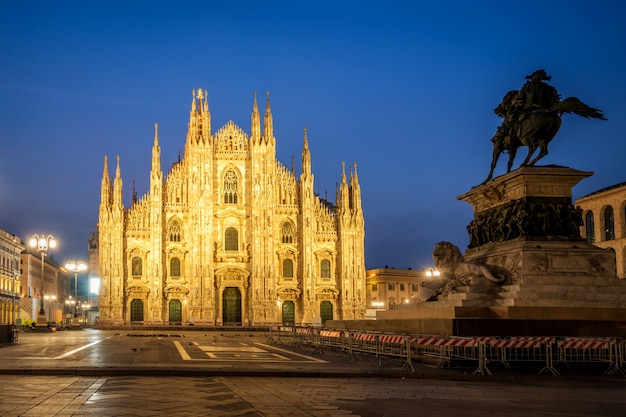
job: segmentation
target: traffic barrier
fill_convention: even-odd
[[[298,347],[304,345],[313,347],[323,354],[323,348],[332,348],[344,352],[346,358],[354,360],[357,353],[372,355],[381,367],[385,358],[400,358],[404,360],[402,367],[415,371],[413,361],[438,360],[440,367],[449,366],[456,361],[477,363],[473,374],[492,375],[489,364],[497,363],[510,369],[512,363],[534,363],[543,365],[539,373],[549,372],[555,376],[560,374],[555,367],[555,361],[568,365],[584,363],[606,363],[609,367],[603,374],[608,375],[616,374],[626,376],[623,366],[625,362],[626,342],[618,338],[558,338],[551,336],[529,337],[448,337],[429,335],[410,335],[304,327],[282,326],[271,326],[268,340],[277,344],[291,341],[292,345]]]
[[[380,367],[382,364],[382,357],[398,357],[404,359],[403,368],[411,368],[412,371],[416,371],[412,363],[411,358],[409,344],[411,339],[407,336],[401,335],[379,334],[377,338],[377,350],[376,354]]]
[[[621,340],[617,338],[590,338],[568,337],[558,341],[557,342],[559,357],[559,361],[566,364],[579,363],[605,363],[609,365],[603,375],[618,374],[622,376],[626,376],[622,368],[623,364],[623,359],[621,345]]]
[[[267,339],[267,343],[282,344],[289,343],[294,346],[296,340],[295,333],[296,328],[292,326],[285,326],[271,325],[270,328],[270,333]]]
[[[556,337],[509,337],[511,338],[491,340],[490,346],[494,349],[498,349],[497,357],[490,360],[498,360],[508,368],[510,367],[509,362],[521,362],[544,363],[544,367],[539,372],[539,374],[548,371],[556,376],[560,374],[554,367],[554,360],[553,347]],[[490,352],[495,353],[492,349]]]
[[[348,355],[350,359],[354,359],[354,352],[359,352],[369,354],[375,354],[377,359],[378,345],[378,333],[373,333],[358,332],[354,333],[351,333],[348,342]]]
[[[317,345],[319,353],[323,353],[323,347],[327,347],[339,349],[341,351],[346,352],[348,344],[346,340],[344,343],[344,331],[323,329],[318,331]],[[349,336],[349,332],[347,332]]]
[[[315,337],[315,329],[308,327],[296,327],[294,337],[294,344],[296,347],[307,346],[314,346],[316,338]]]
[[[428,336],[419,336],[413,338],[411,342],[412,350],[412,355],[418,358],[435,358],[440,360],[440,367],[449,366],[453,360],[469,361],[476,362],[477,367],[474,373],[488,374],[492,375],[487,366],[487,362],[485,356],[484,343],[477,338],[450,337]]]

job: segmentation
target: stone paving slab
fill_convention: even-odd
[[[184,332],[168,333],[86,330],[68,332],[20,334],[19,344],[0,347],[0,416],[349,416],[511,416],[626,416],[626,379],[616,376],[601,376],[597,369],[553,376],[532,371],[498,369],[493,376],[472,375],[472,368],[441,369],[429,366],[416,366],[415,372],[402,368],[401,360],[380,365],[369,356],[350,362],[341,351],[298,348],[284,344],[275,345],[261,332]]]

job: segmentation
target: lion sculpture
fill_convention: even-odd
[[[475,277],[483,277],[494,283],[500,284],[504,282],[506,278],[504,275],[494,274],[488,265],[466,262],[457,246],[449,242],[440,242],[435,245],[433,252],[433,257],[435,265],[440,274],[440,278],[422,282],[419,297],[420,301],[427,301],[440,294],[445,295],[455,291],[456,287],[460,285],[468,285],[471,279]]]

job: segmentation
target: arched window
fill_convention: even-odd
[[[170,259],[170,276],[175,277],[180,277],[181,273],[180,266],[180,259],[176,257]]]
[[[238,230],[232,227],[230,227],[226,229],[225,234],[225,250],[228,251],[237,251],[238,249]]]
[[[132,259],[131,266],[132,264],[131,270],[132,276],[141,276],[142,274],[142,261],[140,257],[133,257]]]
[[[330,271],[330,261],[326,259],[324,259],[323,261],[322,259],[320,266],[320,270],[321,278],[331,278]]]
[[[233,170],[229,169],[226,173],[224,177],[224,204],[238,204],[238,180],[237,176]]]
[[[604,211],[604,222],[605,236],[605,240],[614,240],[615,238],[614,225],[614,221],[613,210],[611,206],[608,206]]]
[[[595,235],[594,224],[593,211],[588,211],[585,217],[585,224],[586,238],[589,243],[594,243],[595,241]]]
[[[172,220],[170,223],[168,231],[168,240],[171,242],[180,242],[181,238],[181,229],[180,222],[177,220]]]
[[[283,262],[283,277],[286,278],[293,278],[293,261],[290,259],[285,259]]]
[[[281,239],[282,243],[293,243],[294,239],[293,238],[293,227],[291,223],[287,221],[286,221],[282,224],[281,231]]]

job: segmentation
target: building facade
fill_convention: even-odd
[[[414,306],[418,303],[418,298],[419,284],[425,280],[427,276],[427,271],[421,270],[404,270],[384,267],[386,268],[368,269],[366,281],[367,289],[367,304],[369,309],[388,310],[392,310]]]
[[[20,288],[20,254],[25,248],[21,239],[1,229],[0,230],[0,324],[16,324],[18,316],[21,289]]]
[[[626,183],[621,183],[594,192],[576,200],[576,205],[583,209],[583,224],[580,231],[582,237],[586,238],[589,242],[599,247],[611,250],[616,256],[616,273],[619,278],[626,278]]]
[[[166,176],[162,174],[158,129],[155,125],[149,191],[139,199],[133,196],[131,207],[125,208],[122,199],[122,180],[119,157],[113,180],[109,175],[106,156],[102,181],[98,231],[99,272],[101,280],[99,299],[99,319],[101,323],[140,323],[239,324],[284,323],[307,324],[330,319],[356,319],[364,317],[366,306],[364,247],[364,219],[361,206],[361,193],[355,163],[347,174],[343,166],[334,204],[316,195],[307,136],[305,128],[299,176],[276,160],[276,143],[268,94],[262,127],[255,92],[251,120],[250,137],[231,120],[213,134],[206,92],[200,90],[193,93],[183,160],[176,162]]]
[[[20,323],[38,322],[40,310],[43,306],[44,315],[47,322],[63,322],[70,309],[65,303],[70,297],[69,287],[72,276],[66,271],[48,254],[42,258],[41,254],[27,248],[21,254],[21,296],[19,314]]]

